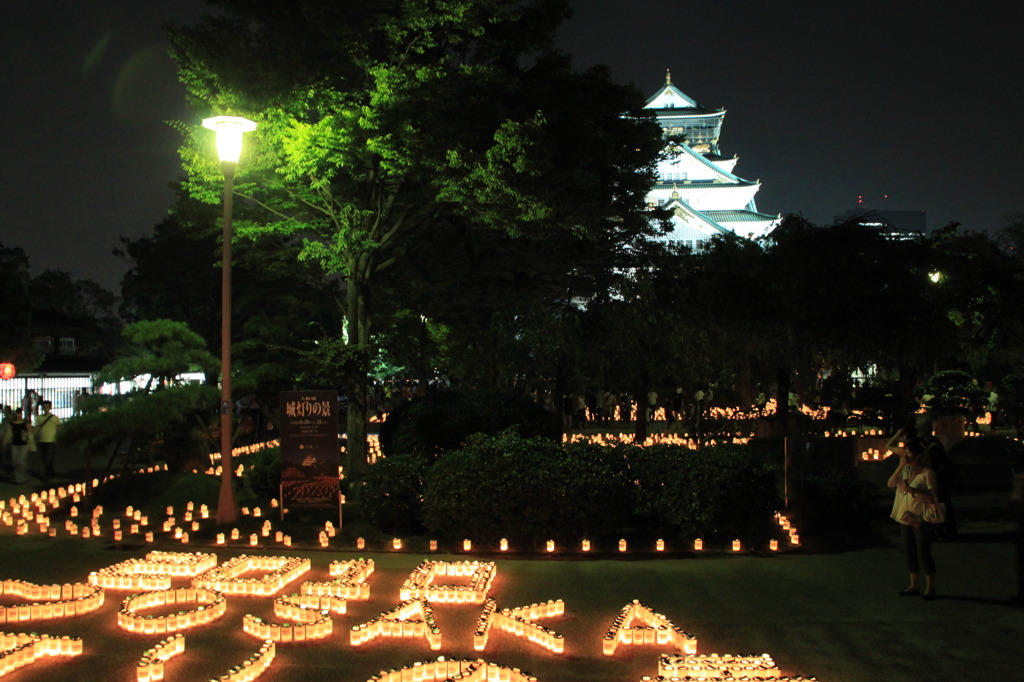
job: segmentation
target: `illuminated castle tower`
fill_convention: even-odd
[[[757,238],[778,224],[780,217],[757,212],[754,196],[760,188],[759,181],[751,182],[732,174],[738,157],[725,157],[720,154],[718,145],[725,109],[705,109],[673,85],[668,72],[664,86],[647,101],[645,108],[653,112],[667,140],[678,140],[670,143],[671,154],[658,165],[659,178],[647,199],[651,205],[672,210],[673,231],[665,236],[667,240],[698,249],[715,234],[734,233],[744,237]]]

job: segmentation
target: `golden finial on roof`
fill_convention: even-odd
[[[671,84],[671,74],[670,69],[666,69],[666,85]]]

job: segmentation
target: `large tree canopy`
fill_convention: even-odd
[[[326,275],[341,275],[346,285],[345,317],[350,363],[348,435],[351,454],[361,454],[365,433],[363,398],[373,277],[392,265],[436,226],[457,224],[533,237],[555,232],[614,245],[650,230],[643,208],[660,142],[657,128],[640,116],[622,117],[623,112],[639,112],[643,101],[635,91],[612,84],[604,70],[574,73],[568,60],[550,48],[555,30],[569,12],[563,0],[373,0],[356,4],[317,0],[210,0],[219,11],[192,26],[172,30],[172,50],[190,98],[198,114],[243,114],[259,123],[237,175],[236,192],[264,210],[236,222],[241,235],[271,231],[303,241],[302,257],[318,262]],[[195,125],[182,125],[187,141],[182,150],[191,193],[212,202],[218,201],[219,175],[206,132]]]

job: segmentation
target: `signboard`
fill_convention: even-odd
[[[280,426],[282,465],[281,483],[284,508],[337,508],[339,504],[339,471],[338,398],[336,391],[288,391],[280,393]]]

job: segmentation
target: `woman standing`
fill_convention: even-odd
[[[4,436],[4,446],[10,445],[14,474],[15,483],[21,484],[27,481],[28,462],[27,464],[29,448],[32,436],[32,430],[30,425],[22,416],[21,410],[13,410],[11,417],[6,424]]]
[[[937,501],[937,485],[935,472],[930,468],[930,458],[922,444],[916,440],[910,440],[900,450],[900,463],[888,480],[888,486],[896,491],[891,516],[899,524],[910,577],[909,586],[898,593],[902,596],[922,595],[924,599],[932,599],[935,594],[934,578],[936,570],[931,548],[933,538],[931,525],[923,520],[926,506]],[[925,575],[924,592],[920,589],[919,578],[922,568]]]

